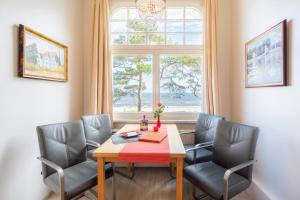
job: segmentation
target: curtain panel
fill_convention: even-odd
[[[109,33],[109,0],[94,0],[93,17],[93,25],[92,48],[92,68],[90,77],[91,79],[91,92],[90,107],[89,111],[92,114],[96,114],[109,113],[112,119],[112,79],[110,63],[110,47],[109,40],[110,42]]]
[[[204,9],[205,17],[205,28],[204,51],[204,61],[205,65],[204,69],[205,91],[205,107],[206,111],[210,114],[214,114],[215,115],[220,114],[219,91],[219,72],[217,60],[217,14],[218,4],[217,0],[205,0],[205,5]]]

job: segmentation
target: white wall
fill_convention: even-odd
[[[41,166],[39,162],[36,158],[39,154],[37,138],[35,128],[37,125],[67,121],[71,119],[78,119],[82,112],[83,108],[83,92],[82,81],[83,65],[82,48],[83,44],[82,29],[82,12],[83,0],[0,0],[0,199],[7,200],[14,200],[18,199],[27,200],[40,200],[46,195],[47,190],[42,182],[42,178],[40,174]],[[17,24],[24,24],[68,46],[69,48],[69,81],[66,83],[62,83],[29,79],[17,78]]]
[[[220,91],[220,114],[226,117],[227,121],[231,119],[231,97],[230,93],[231,89],[230,84],[231,57],[231,1],[225,0],[219,0],[218,9],[218,15],[217,38],[217,48],[218,60],[217,60],[220,71],[219,76],[220,88],[219,93]]]
[[[288,200],[299,199],[300,193],[299,187],[300,173],[300,134],[299,130],[300,96],[300,56],[299,48],[300,44],[300,11],[300,0],[232,0],[232,86],[233,90],[232,95],[232,115],[234,120],[260,127],[260,133],[257,148],[256,156],[258,162],[254,170],[254,182],[272,199]],[[245,57],[244,53],[245,43],[279,22],[284,19],[288,19],[289,55],[289,73],[290,85],[286,87],[261,88],[251,89],[245,89],[244,84],[244,75]]]

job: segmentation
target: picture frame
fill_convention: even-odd
[[[253,39],[246,43],[245,48],[245,87],[248,88],[264,87],[285,86],[287,85],[287,20],[283,20],[283,21],[279,23],[265,32]]]
[[[68,47],[30,28],[20,24],[19,27],[19,60],[18,73],[19,77],[46,80],[53,81],[66,82],[68,79]]]

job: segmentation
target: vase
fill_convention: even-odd
[[[160,128],[161,126],[160,117],[158,117],[157,122],[157,127]]]

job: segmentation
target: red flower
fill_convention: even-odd
[[[158,104],[157,102],[158,107],[161,107],[162,105],[163,104],[159,102]]]

